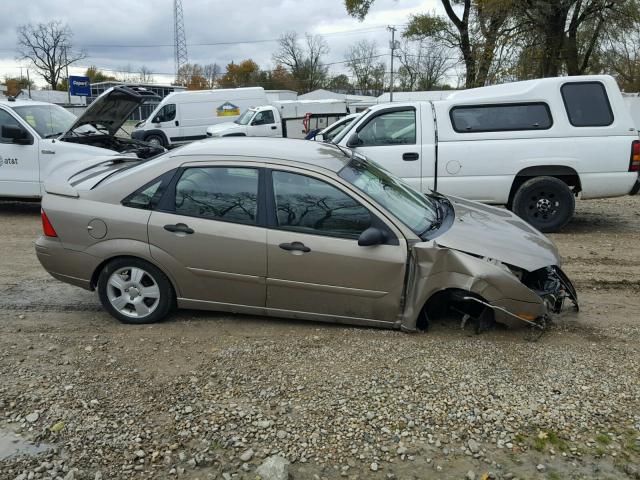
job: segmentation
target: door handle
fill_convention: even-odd
[[[194,230],[183,223],[179,223],[177,224],[169,224],[164,226],[164,229],[170,232],[176,233],[193,234]]]
[[[176,120],[175,123],[176,126],[179,126],[179,121]]]
[[[405,161],[415,161],[419,159],[419,154],[415,152],[408,152],[403,154],[402,159]]]
[[[275,126],[271,126],[272,131],[273,130],[276,130],[277,128],[277,126],[273,125]]]
[[[41,154],[46,154],[50,155],[55,154],[55,151],[51,150],[43,149],[42,151],[41,149]]]
[[[279,244],[279,247],[284,250],[289,251],[297,251],[307,253],[311,251],[311,249],[300,242],[293,242],[291,243],[283,243]]]

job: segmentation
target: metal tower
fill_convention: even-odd
[[[184,65],[188,63],[188,59],[186,39],[183,15],[182,0],[174,0],[174,35],[175,39],[174,44],[174,55],[176,79],[177,80],[179,70]]]

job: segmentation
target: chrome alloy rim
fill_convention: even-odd
[[[157,282],[149,272],[137,267],[123,267],[113,273],[109,278],[107,285],[107,296],[110,303],[115,309],[127,317],[136,318],[143,318],[151,314],[157,308],[160,298],[160,291]]]

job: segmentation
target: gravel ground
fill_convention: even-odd
[[[566,312],[538,342],[529,342],[524,332],[489,332],[477,336],[445,321],[420,334],[191,311],[178,312],[166,324],[124,327],[102,311],[94,294],[55,282],[40,268],[32,248],[40,229],[37,204],[0,203],[0,367],[0,479],[60,478],[65,480],[110,478],[263,479],[294,478],[424,479],[428,478],[481,479],[640,478],[640,273],[640,197],[578,202],[578,215],[563,233],[552,235],[566,260],[566,270],[577,286],[583,307],[580,313]]]

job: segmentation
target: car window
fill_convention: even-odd
[[[450,115],[454,130],[459,133],[469,133],[526,130],[536,130],[549,129],[553,123],[549,107],[544,103],[528,103],[520,104],[484,105],[455,107],[451,110]]]
[[[162,183],[161,179],[150,185],[146,185],[122,201],[122,205],[134,208],[149,209],[152,207],[151,202],[154,196]]]
[[[356,201],[337,188],[327,183],[307,176],[285,172],[273,171],[273,183],[275,196],[277,224],[281,228],[305,233],[350,238],[358,238],[363,231],[370,227],[372,219],[370,212]]]
[[[177,183],[175,197],[175,213],[178,214],[239,223],[255,224],[257,220],[258,170],[253,168],[208,167],[204,168],[186,168]]]
[[[571,124],[576,127],[584,127],[607,126],[613,123],[614,118],[604,85],[599,82],[578,82],[565,84],[560,88],[567,113]]]
[[[275,123],[273,111],[268,110],[258,112],[254,118],[253,123],[261,125],[271,124]]]
[[[416,144],[416,114],[414,109],[407,109],[409,110],[395,111],[381,114],[375,117],[370,121],[358,132],[359,142],[359,146],[399,145],[412,144]]]
[[[167,104],[160,110],[156,116],[158,123],[163,122],[171,121],[175,119],[176,113],[176,104]]]
[[[12,143],[13,141],[12,139],[1,137],[1,127],[3,126],[12,127],[16,127],[20,126],[19,122],[11,115],[5,111],[0,109],[0,143]]]

